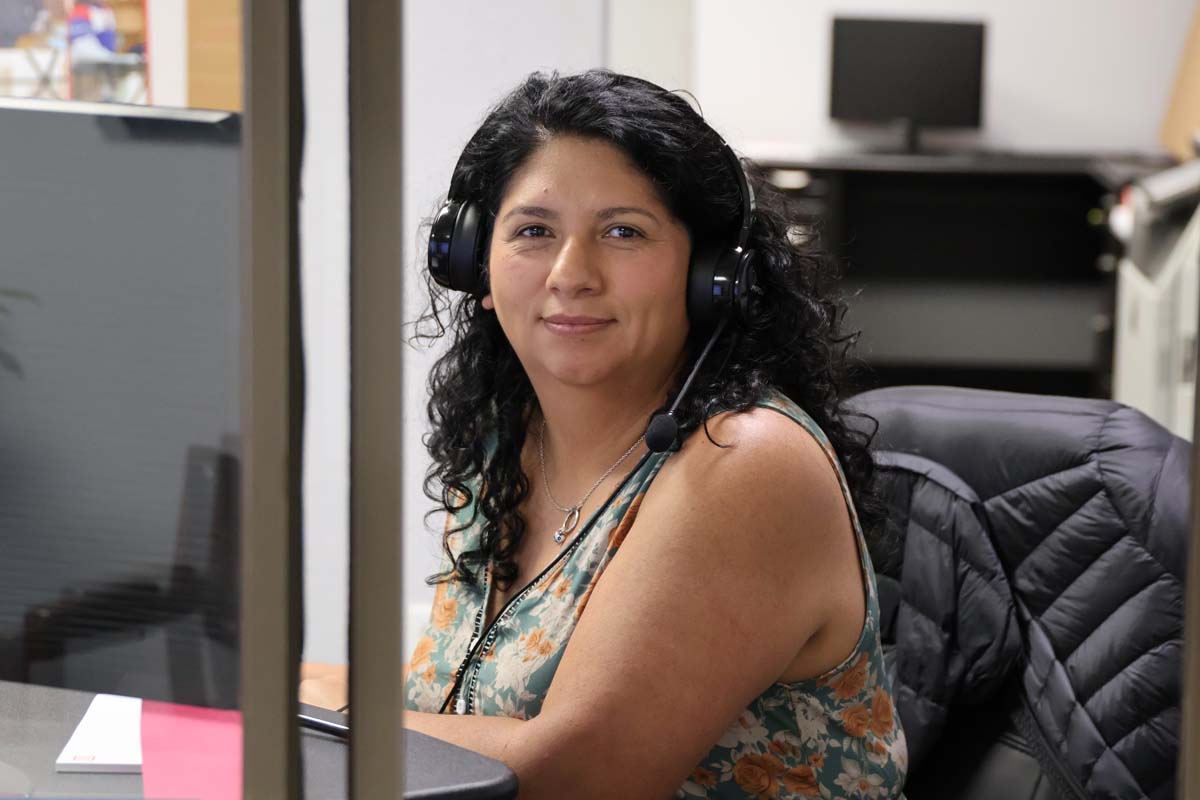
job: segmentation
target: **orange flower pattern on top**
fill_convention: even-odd
[[[417,667],[429,659],[433,651],[434,645],[434,639],[429,636],[424,636],[418,642],[416,646],[410,663],[413,668]]]
[[[697,767],[689,776],[689,780],[696,783],[701,786],[708,788],[715,787],[717,782],[717,775],[711,771],[701,767]]]
[[[540,629],[536,629],[527,635],[522,635],[519,639],[523,644],[526,654],[523,659],[526,662],[549,655],[554,650],[554,646],[545,636],[544,630]]]
[[[861,703],[844,708],[839,715],[847,732],[853,737],[860,738],[865,736],[871,720],[870,713],[866,705]]]
[[[870,730],[879,739],[886,738],[894,726],[893,714],[893,707],[891,696],[881,688],[877,686],[872,699]]]
[[[434,603],[433,610],[433,622],[436,627],[444,630],[448,628],[457,617],[458,601],[452,597],[445,597]]]
[[[733,777],[739,788],[748,793],[764,797],[774,798],[778,796],[778,778],[786,768],[783,762],[771,755],[747,754],[739,758],[733,768]]]
[[[895,710],[879,637],[879,613],[874,574],[848,487],[827,437],[805,412],[785,397],[774,393],[759,404],[784,414],[800,424],[822,445],[840,481],[858,542],[866,601],[866,619],[857,645],[840,665],[813,679],[767,687],[732,723],[675,794],[677,798],[751,798],[777,800],[796,798],[899,798],[907,769],[907,748]],[[529,587],[517,593],[487,630],[482,623],[489,590],[486,574],[481,585],[439,584],[429,625],[416,646],[406,680],[406,708],[437,713],[448,699],[461,701],[465,713],[530,719],[538,714],[564,650],[595,585],[631,527],[642,498],[668,455],[646,455],[599,511],[582,525],[557,558]],[[460,553],[467,537],[478,537],[478,528],[472,527],[452,537],[451,546]],[[460,665],[464,668],[461,688],[451,697]],[[459,511],[460,523],[471,519],[472,508]],[[478,644],[476,654],[464,665],[472,645]]]
[[[869,656],[865,652],[860,654],[858,658],[850,669],[838,676],[827,684],[833,688],[835,697],[841,700],[846,700],[857,696],[866,684]]]
[[[806,797],[821,797],[820,787],[817,781],[815,772],[810,766],[800,765],[790,769],[781,776],[781,783],[787,789],[799,795]]]

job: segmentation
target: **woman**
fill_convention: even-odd
[[[908,758],[882,663],[873,573],[855,502],[872,514],[868,444],[839,415],[846,345],[828,263],[791,239],[781,197],[762,183],[753,208],[730,150],[684,99],[644,81],[600,70],[567,77],[534,74],[493,109],[462,154],[452,178],[450,200],[480,208],[482,268],[473,291],[451,297],[435,286],[435,311],[450,304],[449,348],[431,374],[430,494],[449,515],[433,613],[406,672],[407,726],[506,761],[518,775],[522,797],[899,797]],[[735,259],[752,250],[756,289],[716,321],[696,311],[712,282],[695,289],[697,261],[740,244]],[[673,401],[680,434],[662,453],[647,447],[647,420]],[[431,240],[432,266],[439,260],[438,221]]]

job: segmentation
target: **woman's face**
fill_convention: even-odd
[[[651,183],[619,148],[602,141],[559,135],[534,152],[512,177],[497,214],[490,247],[490,292],[483,306],[495,309],[503,330],[535,385],[548,380],[572,386],[633,385],[657,387],[665,383],[680,363],[687,335],[686,280],[691,246],[686,228],[668,212]]]

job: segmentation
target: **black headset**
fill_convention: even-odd
[[[744,323],[751,318],[751,299],[755,284],[755,251],[747,249],[755,208],[754,195],[742,164],[729,146],[722,140],[721,150],[739,187],[742,210],[736,246],[701,243],[693,253],[689,267],[687,306],[690,323],[701,331],[711,331],[731,312],[737,321]],[[474,200],[454,199],[453,193],[435,216],[430,232],[427,262],[431,276],[440,286],[482,297],[489,290],[484,266],[489,228],[488,213]]]
[[[677,430],[674,413],[716,340],[731,320],[741,326],[747,326],[754,316],[755,296],[762,292],[757,286],[756,253],[748,245],[756,208],[754,194],[742,163],[723,138],[720,149],[738,186],[741,202],[740,223],[735,246],[703,242],[694,247],[689,266],[687,293],[687,314],[694,331],[711,332],[709,340],[669,410],[653,416],[646,434],[647,445],[655,452],[664,452],[676,442]],[[430,230],[427,263],[431,277],[441,286],[480,297],[487,293],[488,285],[485,267],[487,239],[490,228],[488,212],[472,199],[456,199],[456,187],[452,181],[450,196],[435,216]]]

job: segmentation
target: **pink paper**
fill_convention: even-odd
[[[240,711],[220,710],[159,702],[143,701],[141,718],[143,795],[154,800],[242,800],[242,716]]]

